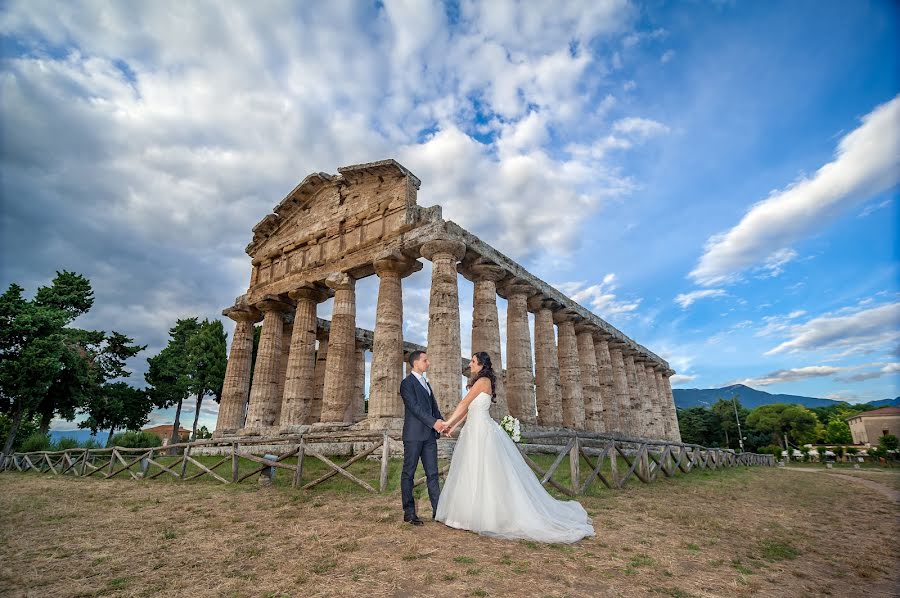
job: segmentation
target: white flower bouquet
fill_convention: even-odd
[[[509,415],[505,415],[500,422],[501,428],[508,434],[513,441],[517,443],[521,441],[521,429],[519,420]]]

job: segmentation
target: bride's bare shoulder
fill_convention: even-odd
[[[490,381],[487,377],[483,377],[476,380],[473,386],[474,389],[484,392],[489,393],[491,392],[491,385]]]

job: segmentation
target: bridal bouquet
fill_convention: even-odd
[[[519,420],[509,415],[503,417],[500,423],[501,428],[508,434],[513,441],[517,443],[521,441],[521,432]]]

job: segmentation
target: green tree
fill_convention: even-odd
[[[879,448],[883,451],[894,451],[898,449],[898,436],[891,434],[880,436],[879,441]]]
[[[841,417],[832,417],[825,427],[824,441],[828,444],[847,444],[852,443],[852,435],[848,424]]]
[[[11,451],[19,428],[26,415],[34,413],[42,402],[65,364],[68,334],[63,330],[66,324],[89,309],[93,300],[89,286],[74,283],[75,274],[65,272],[59,273],[52,286],[39,289],[36,298],[30,301],[22,297],[23,288],[13,282],[0,298],[0,404],[12,419],[2,453],[6,454]]]
[[[197,330],[187,341],[187,374],[190,379],[188,389],[189,393],[196,396],[196,403],[191,437],[192,441],[197,439],[197,426],[201,407],[204,397],[212,396],[216,402],[220,401],[224,380],[227,361],[226,346],[226,336],[222,324],[219,320],[209,321],[205,318]]]
[[[176,410],[170,443],[174,444],[178,442],[178,432],[183,401],[189,396],[192,388],[192,380],[190,374],[188,350],[188,342],[201,326],[195,318],[178,319],[174,327],[169,330],[170,339],[166,347],[158,355],[148,358],[149,367],[145,379],[148,385],[147,391],[155,406],[163,409],[176,406]]]
[[[751,412],[747,419],[748,426],[759,432],[771,434],[772,442],[776,442],[785,449],[789,449],[784,442],[792,442],[797,445],[813,442],[816,436],[818,420],[815,414],[801,405],[789,404],[772,404],[758,407]]]
[[[719,446],[722,437],[719,417],[708,409],[700,406],[690,408],[677,410],[679,426],[683,442],[705,446]]]
[[[109,429],[107,444],[111,442],[115,429],[123,427],[130,430],[138,430],[148,421],[149,415],[153,408],[154,404],[145,390],[134,388],[124,382],[120,381],[106,384],[88,400],[85,411],[89,416],[78,427],[90,429],[95,436],[99,430]]]
[[[735,409],[737,409],[737,414],[742,428],[742,432],[746,430],[746,421],[749,411],[741,406],[740,402],[735,395],[733,404],[731,399],[720,399],[710,407],[710,411],[715,415],[718,422],[718,426],[724,439],[724,446],[730,448],[740,448],[738,425],[735,416]]]

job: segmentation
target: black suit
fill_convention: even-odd
[[[406,518],[415,516],[415,502],[413,496],[414,474],[420,458],[426,474],[429,497],[432,504],[433,512],[436,512],[440,491],[438,474],[437,445],[436,440],[440,435],[433,427],[437,420],[443,419],[432,391],[426,389],[414,374],[410,373],[400,384],[400,394],[405,406],[404,423],[402,436],[404,447],[404,459],[401,477],[401,491],[404,514]]]

